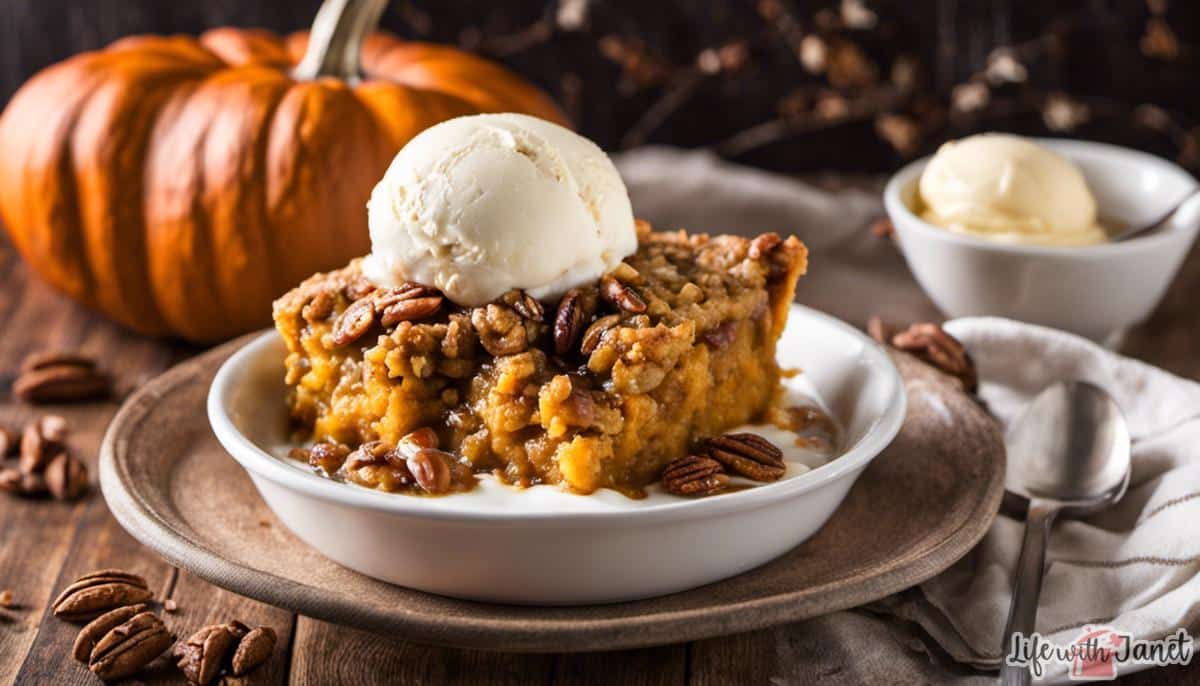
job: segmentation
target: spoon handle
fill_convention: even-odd
[[[1012,652],[1014,635],[1020,633],[1027,640],[1034,631],[1043,577],[1046,549],[1050,528],[1058,512],[1057,506],[1034,498],[1029,504],[1022,546],[1017,566],[1015,584],[1001,651],[1002,656],[1006,657]],[[1010,665],[1004,660],[1001,666],[1001,683],[1005,686],[1026,686],[1032,682],[1029,667]]]

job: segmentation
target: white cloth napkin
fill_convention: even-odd
[[[946,327],[966,345],[979,367],[984,400],[1002,422],[1010,421],[1024,403],[1053,380],[1083,378],[1108,390],[1123,408],[1133,433],[1133,474],[1128,494],[1116,507],[1083,521],[1060,521],[1052,532],[1037,628],[1050,641],[1070,644],[1084,625],[1102,623],[1144,639],[1165,637],[1180,627],[1200,627],[1200,539],[1193,526],[1200,518],[1200,385],[1098,347],[1083,339],[1050,329],[994,318],[970,318],[951,322]],[[769,230],[797,233],[812,250],[810,274],[801,281],[798,300],[860,325],[874,312],[896,322],[939,318],[913,280],[892,242],[872,236],[866,227],[883,212],[876,194],[858,191],[824,192],[790,178],[724,163],[707,153],[655,148],[626,153],[617,160],[639,214],[662,228],[753,234]],[[855,613],[839,613],[805,625],[804,632],[839,648],[797,657],[796,682],[819,675],[823,683],[973,683],[981,680],[961,667],[997,669],[1023,523],[1001,514],[981,544],[963,560],[916,589],[895,595]],[[893,641],[879,641],[880,623],[889,628]],[[931,660],[912,660],[913,648],[929,654]],[[1047,678],[1063,677],[1064,667],[1049,670]]]
[[[1113,508],[1082,521],[1059,521],[1052,531],[1047,555],[1048,563],[1036,629],[1051,642],[1070,645],[1085,625],[1108,625],[1142,639],[1161,639],[1181,627],[1196,627],[1200,618],[1200,540],[1192,526],[1200,517],[1200,385],[1108,351],[1084,339],[1055,330],[997,318],[965,318],[947,323],[946,329],[961,340],[976,360],[982,383],[981,393],[994,415],[1007,424],[1040,389],[1057,380],[1080,379],[1093,382],[1110,392],[1126,414],[1133,441],[1133,470],[1128,494]],[[920,586],[921,594],[909,594],[884,605],[900,617],[919,623],[957,661],[994,669],[1000,665],[1002,636],[1024,524],[1001,513],[982,543],[960,563]],[[1051,677],[1066,670],[1061,666],[1047,672]]]

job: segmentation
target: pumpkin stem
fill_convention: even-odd
[[[300,80],[311,80],[325,76],[338,78],[349,81],[357,81],[360,77],[360,56],[363,39],[377,27],[388,0],[324,0],[316,15],[310,33],[306,52],[293,71],[293,76]]]

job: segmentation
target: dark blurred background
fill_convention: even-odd
[[[985,129],[1108,140],[1146,149],[1197,169],[1200,110],[1200,2],[1191,0],[836,0],[832,2],[772,0],[392,0],[383,27],[409,38],[451,43],[504,62],[554,94],[583,132],[611,150],[652,143],[710,147],[731,159],[792,172],[826,169],[880,171],[934,148],[942,140]],[[194,33],[220,25],[261,26],[285,32],[308,27],[320,0],[0,0],[0,101],[5,102],[25,78],[48,64],[130,33]]]

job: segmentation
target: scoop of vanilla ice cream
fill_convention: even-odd
[[[562,127],[537,118],[516,114],[462,116],[436,125],[417,135],[398,153],[367,204],[372,251],[362,264],[365,276],[382,286],[395,286],[407,280],[436,287],[457,304],[478,307],[517,287],[540,299],[553,299],[572,287],[597,279],[637,249],[637,237],[628,193],[610,158],[594,143]]]
[[[1096,204],[1078,168],[1056,152],[1018,136],[999,134],[983,134],[944,144],[925,168],[919,183],[922,218],[947,229],[1007,242],[1049,245],[1083,245],[1104,242],[1107,238],[1096,219]]]

